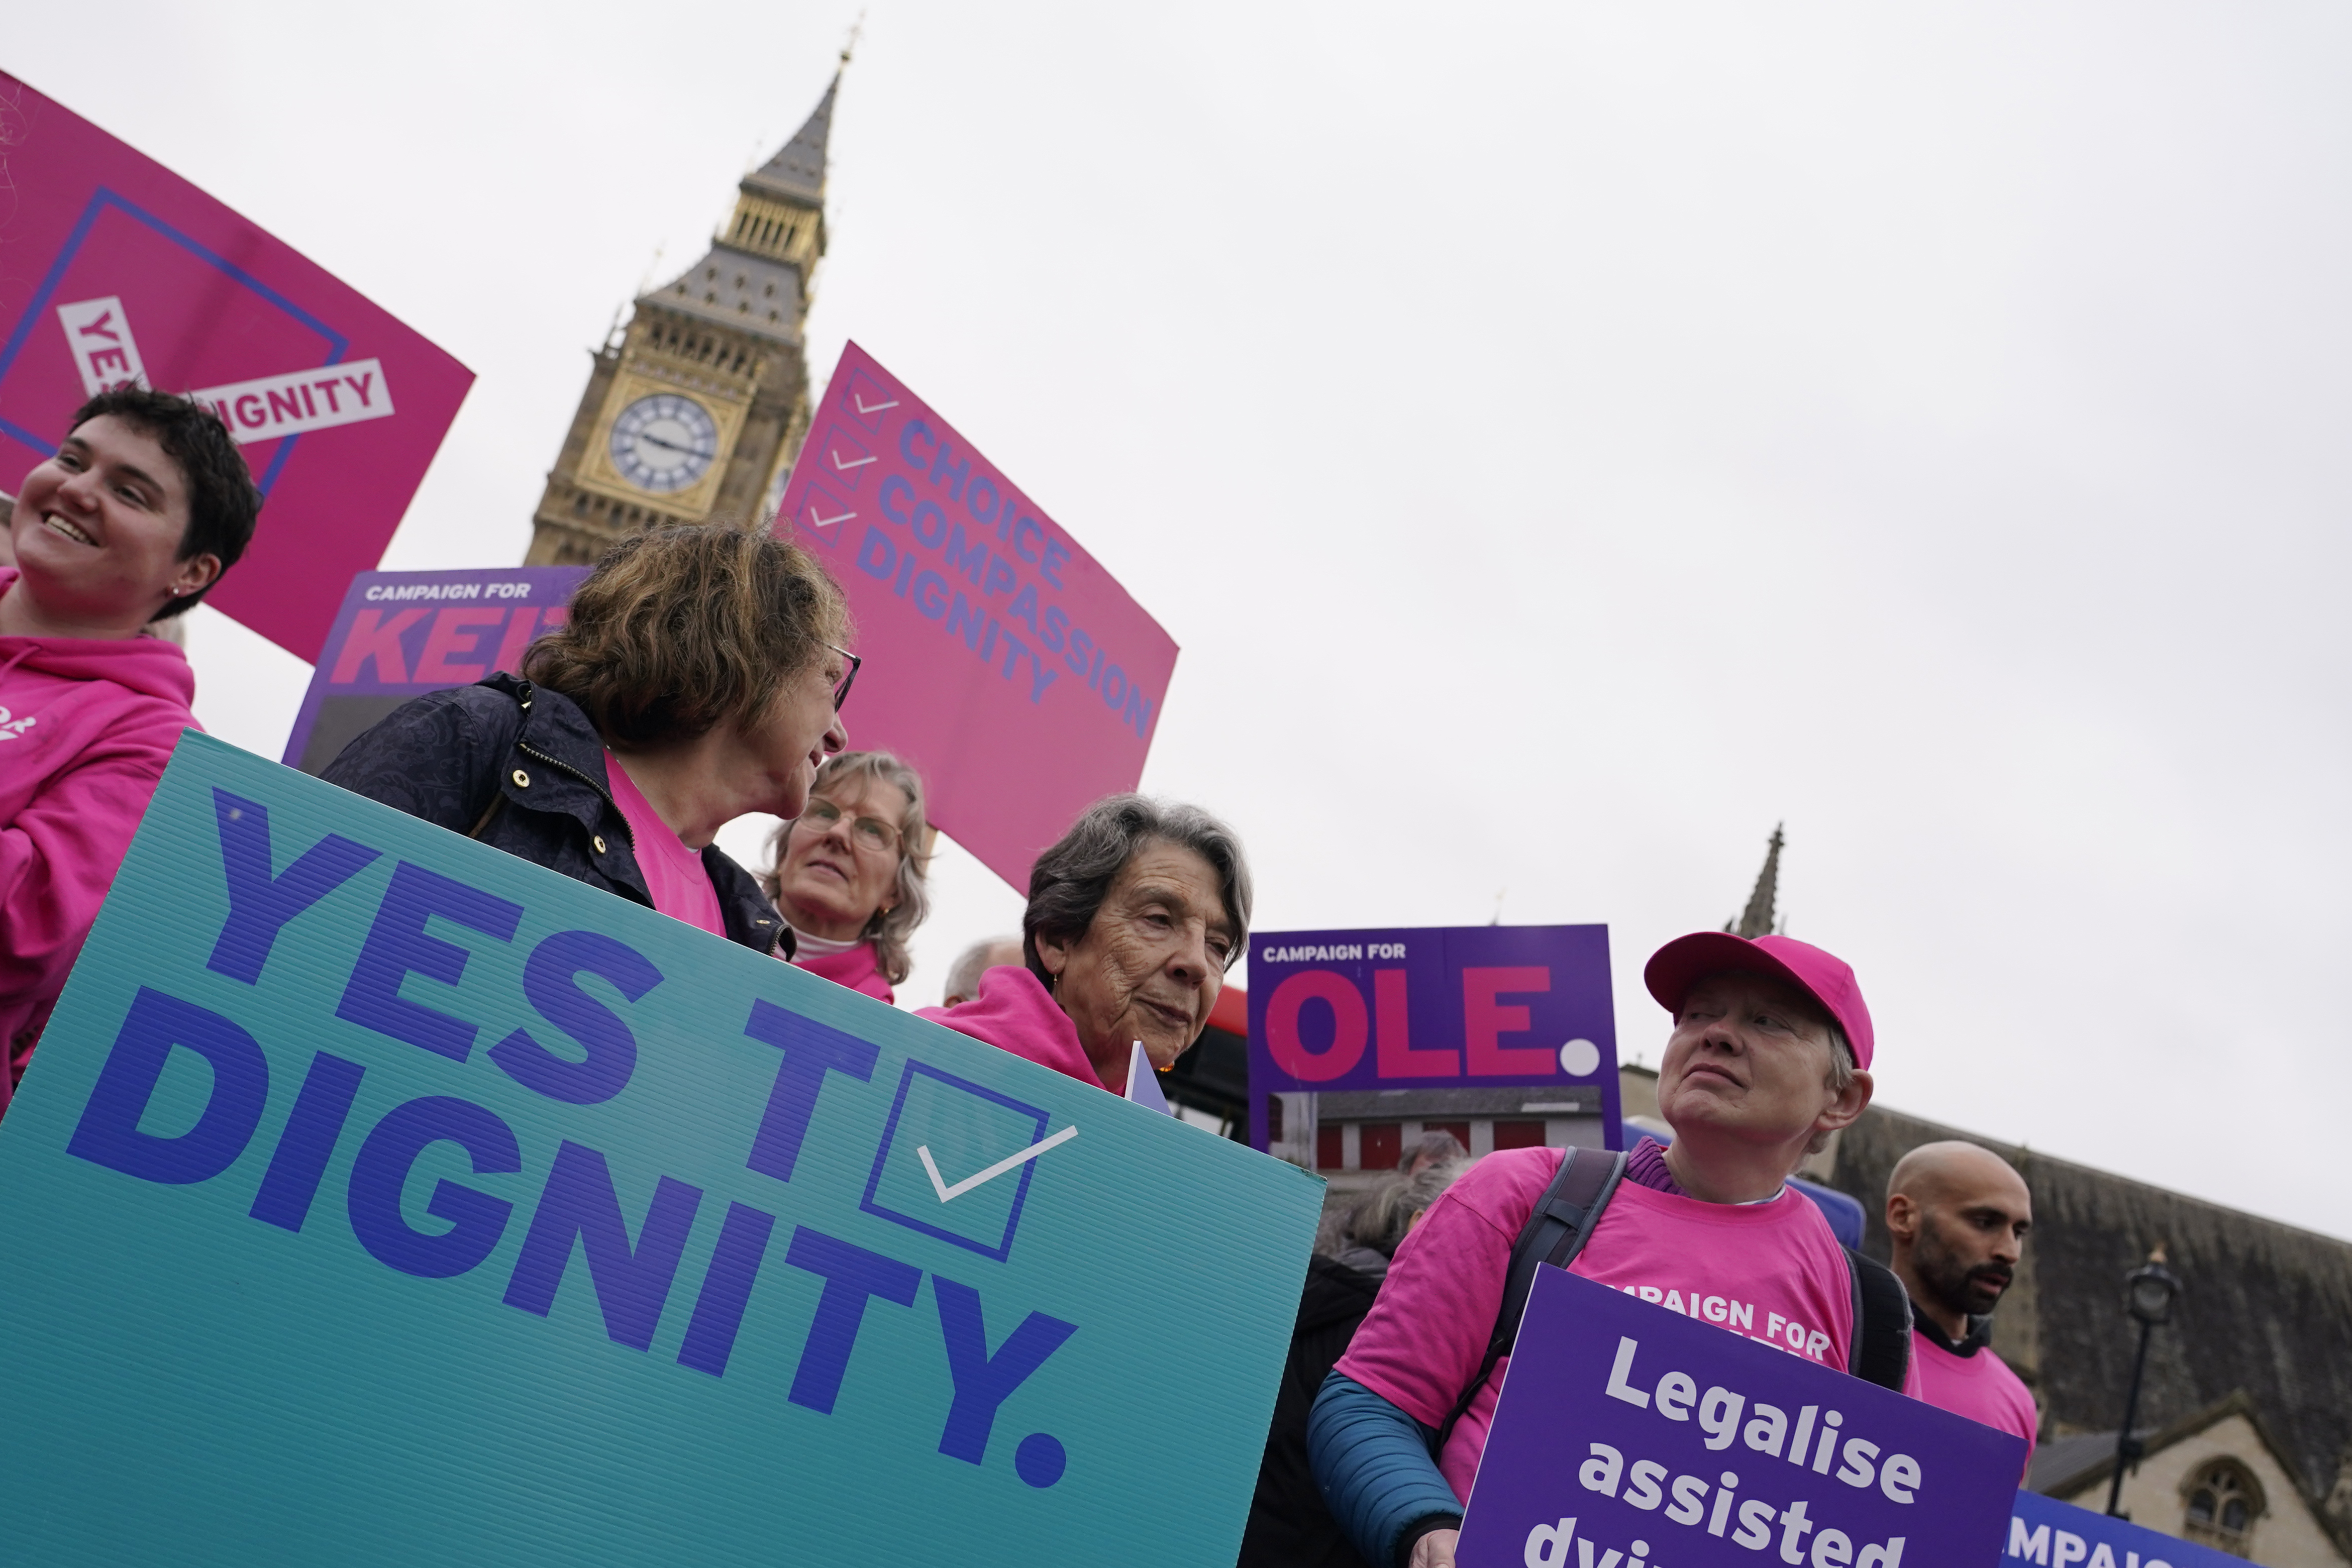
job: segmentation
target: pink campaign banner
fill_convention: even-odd
[[[0,489],[16,492],[27,470],[54,453],[72,411],[99,391],[132,382],[197,395],[221,410],[267,497],[255,543],[207,601],[306,660],[315,660],[352,574],[376,565],[473,379],[462,364],[335,277],[186,181],[9,75],[0,72]]]
[[[844,350],[782,497],[778,521],[824,561],[850,598],[865,662],[845,716],[853,747],[897,751],[924,775],[933,821],[1016,888],[1025,889],[1031,864],[1095,799],[1137,787],[1178,653],[1174,641],[1069,534],[931,408],[853,342]]]

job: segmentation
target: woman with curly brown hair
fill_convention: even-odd
[[[823,765],[803,813],[777,827],[768,844],[769,871],[760,879],[794,937],[795,965],[889,1004],[911,968],[907,938],[928,913],[929,832],[920,777],[890,752],[845,752]]]
[[[859,661],[845,650],[850,626],[841,591],[814,560],[788,541],[724,524],[660,528],[615,543],[574,595],[567,625],[531,645],[520,679],[507,674],[415,699],[351,742],[322,775],[329,781],[760,950],[792,956],[791,937],[756,881],[712,841],[723,824],[751,811],[798,817],[824,759],[847,744],[838,714]]]

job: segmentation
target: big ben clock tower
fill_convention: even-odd
[[[840,72],[799,132],[764,165],[742,178],[732,214],[700,261],[637,300],[626,329],[595,353],[589,382],[536,512],[528,565],[593,564],[614,538],[649,526],[756,517],[772,508],[805,433],[810,405],[803,330],[814,272],[826,245],[823,204],[830,120]]]

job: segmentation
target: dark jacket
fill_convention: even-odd
[[[1374,1302],[1381,1279],[1318,1254],[1311,1257],[1287,1360],[1283,1370],[1267,1442],[1238,1561],[1239,1568],[1367,1568],[1325,1505],[1309,1466],[1307,1445],[1307,1418],[1323,1381],[1346,1351],[1354,1333]]]
[[[634,852],[633,833],[610,794],[604,742],[583,709],[563,695],[501,673],[471,686],[432,693],[410,701],[349,743],[322,773],[326,781],[651,908],[653,901]],[[790,958],[792,937],[751,875],[714,844],[700,852],[731,941]]]

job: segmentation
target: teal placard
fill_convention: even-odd
[[[1,1558],[46,1564],[730,1564],[733,1563],[1229,1564],[1235,1555],[1318,1211],[1322,1183],[1303,1172],[604,894],[193,733],[184,738],[0,1134],[8,1231],[0,1281],[9,1353],[0,1401],[11,1506]],[[1163,1356],[1184,1343],[1213,1343],[1213,1372]]]

